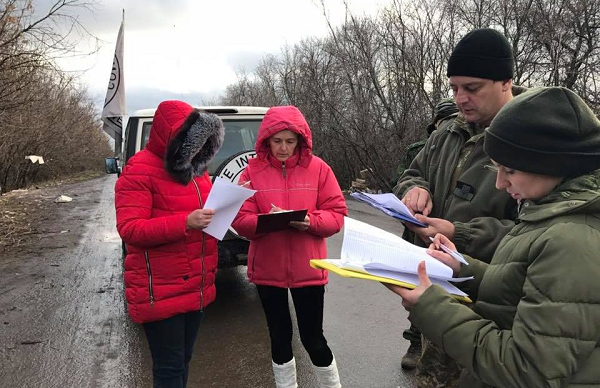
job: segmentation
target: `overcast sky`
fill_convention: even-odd
[[[91,13],[78,9],[79,20],[94,36],[100,39],[100,50],[87,58],[70,58],[59,63],[66,70],[83,72],[81,82],[87,86],[93,98],[102,105],[108,82],[114,50],[123,9],[125,9],[125,49],[124,68],[128,113],[140,108],[153,107],[164,99],[178,98],[196,105],[214,99],[236,80],[236,70],[243,69],[250,72],[266,53],[278,54],[285,44],[292,45],[307,37],[327,35],[327,26],[318,0],[121,0],[100,0]],[[350,8],[355,14],[373,15],[391,0],[348,0]],[[343,0],[325,0],[325,6],[333,25],[341,25],[345,13]],[[50,0],[39,0],[34,3],[39,13],[49,6]],[[95,46],[96,41],[81,41],[80,50]]]

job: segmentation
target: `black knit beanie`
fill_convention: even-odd
[[[453,50],[448,62],[447,72],[447,76],[466,76],[489,79],[496,81],[504,80],[513,78],[514,61],[511,46],[507,39],[499,32],[493,29],[488,28],[472,30],[460,40]]]
[[[600,168],[600,122],[592,111],[580,97],[569,89],[560,87],[546,87],[528,91],[516,97],[504,106],[494,118],[485,133],[484,149],[490,158],[503,166],[527,172],[559,177],[575,177]]]

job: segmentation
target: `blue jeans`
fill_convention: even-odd
[[[194,345],[203,315],[200,310],[181,314],[162,320],[143,324],[153,361],[153,388],[182,388],[187,386],[188,366],[191,359]]]

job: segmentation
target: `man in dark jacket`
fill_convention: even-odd
[[[516,214],[516,202],[507,193],[495,189],[495,174],[487,168],[492,163],[483,150],[483,138],[484,130],[502,107],[512,99],[515,89],[512,84],[514,61],[510,44],[504,36],[495,30],[486,28],[473,30],[461,39],[454,49],[448,61],[447,74],[460,113],[452,123],[443,126],[434,132],[408,169],[404,171],[393,191],[428,227],[422,228],[407,225],[416,235],[414,243],[423,246],[429,246],[429,237],[441,232],[455,242],[459,251],[489,261],[495,249],[504,235],[513,227]],[[460,373],[458,365],[442,352],[424,341],[425,347],[421,352],[420,333],[412,326],[403,335],[412,342],[406,355],[402,361],[402,366],[410,368],[416,366],[419,386],[454,386]]]
[[[598,256],[600,245],[600,123],[593,112],[578,95],[566,88],[550,87],[536,89],[522,94],[503,107],[486,130],[484,148],[497,168],[497,187],[520,201],[519,221],[498,246],[490,264],[465,256],[470,265],[462,265],[444,253],[431,249],[431,255],[452,267],[454,277],[475,276],[465,287],[476,301],[472,310],[459,304],[445,291],[430,282],[424,265],[419,270],[420,287],[410,290],[390,285],[391,289],[403,297],[402,306],[410,311],[410,320],[464,367],[458,387],[463,388],[522,387],[600,387],[600,324],[600,282],[600,263]],[[442,243],[453,249],[452,241],[438,234],[435,245]]]

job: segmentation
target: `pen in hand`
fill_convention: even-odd
[[[280,208],[272,203],[270,203],[271,207],[271,213],[276,213],[281,212],[284,210]]]
[[[460,253],[445,246],[444,244],[440,243],[440,248],[445,252],[458,261],[466,265],[470,265],[469,264]],[[434,239],[434,238],[430,236],[429,238],[433,243]]]

